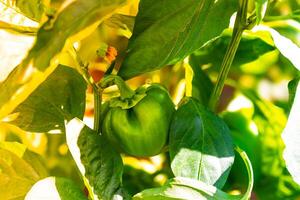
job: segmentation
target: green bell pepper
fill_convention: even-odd
[[[144,157],[153,156],[158,154],[161,152],[167,141],[170,123],[175,109],[174,105],[167,90],[162,86],[158,84],[153,84],[147,87],[143,86],[134,91],[131,90],[120,77],[113,76],[113,78],[109,77],[102,81],[102,87],[112,82],[118,86],[120,91],[120,97],[114,98],[107,102],[102,117],[102,132],[117,150],[133,156]]]

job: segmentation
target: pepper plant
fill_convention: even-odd
[[[187,200],[210,199],[230,200],[263,199],[296,199],[300,197],[300,155],[299,151],[300,133],[300,93],[299,76],[300,64],[299,33],[300,27],[299,2],[295,0],[183,0],[80,0],[73,1],[51,0],[0,0],[0,199],[24,199],[28,200],[47,199],[119,199],[139,199],[152,200],[183,199]]]

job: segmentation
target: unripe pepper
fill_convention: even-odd
[[[120,151],[129,154],[129,155],[141,157],[152,156],[159,154],[165,145],[168,137],[169,128],[173,113],[175,108],[167,90],[159,84],[153,84],[147,87],[143,86],[134,91],[129,88],[120,77],[112,76],[111,80],[109,77],[102,81],[102,87],[105,87],[110,81],[118,85],[120,92],[120,97],[114,98],[105,104],[102,114],[102,132],[115,147]]]

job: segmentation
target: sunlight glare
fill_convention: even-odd
[[[50,177],[46,178],[37,182],[30,190],[27,194],[25,198],[25,200],[35,200],[39,199],[50,200],[59,200],[61,199],[59,194],[55,185],[55,178],[53,177]]]
[[[252,102],[245,97],[241,95],[238,95],[233,101],[232,100],[228,106],[227,110],[231,112],[234,112],[239,110],[243,108],[249,108],[253,107]]]

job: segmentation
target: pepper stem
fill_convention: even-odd
[[[122,78],[116,75],[109,75],[105,77],[98,83],[98,86],[103,89],[107,88],[108,87],[113,85],[117,85],[118,88],[120,92],[121,99],[124,99],[131,98],[135,95],[135,91],[130,88],[125,82]]]

